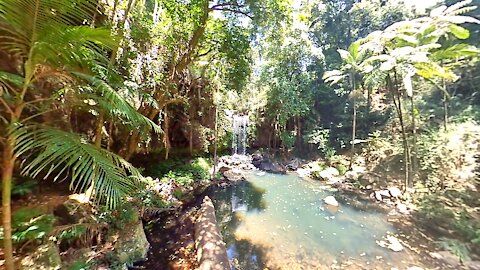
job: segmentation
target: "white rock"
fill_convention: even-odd
[[[388,190],[379,190],[378,192],[382,197],[386,197],[387,198],[391,197],[391,196]]]
[[[373,193],[376,200],[378,201],[382,201],[383,198],[382,198],[381,194],[377,191],[376,191]]]
[[[406,269],[408,270],[423,270],[423,268],[416,266],[411,266]]]
[[[337,200],[332,196],[326,196],[328,197],[324,198],[324,202],[329,205],[336,206],[340,205],[339,204]]]
[[[310,176],[310,172],[312,172],[308,169],[302,168],[298,168],[296,171],[299,176],[300,177],[302,178]]]
[[[259,171],[261,172],[257,172],[255,175],[259,176],[263,176],[267,173],[263,171]]]
[[[388,191],[392,197],[396,198],[401,196],[402,194],[401,190],[399,188],[395,187],[390,187],[389,186]]]
[[[340,174],[338,170],[336,168],[332,167],[329,167],[323,170],[319,173],[319,176],[324,179],[328,179],[335,176],[339,176]]]
[[[400,242],[396,237],[392,236],[388,235],[390,236],[387,236],[387,240],[390,242],[387,247],[393,251],[398,252],[403,250],[404,248]]]
[[[398,212],[402,214],[404,214],[408,215],[410,213],[408,209],[407,205],[406,205],[403,203],[398,203],[396,207]]]

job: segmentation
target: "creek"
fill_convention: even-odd
[[[247,177],[247,181],[238,182],[223,189],[215,189],[210,195],[215,205],[217,221],[227,247],[227,253],[234,269],[331,269],[337,267],[344,269],[389,269],[395,267],[402,269],[412,266],[421,266],[418,256],[407,249],[397,253],[376,244],[388,235],[401,233],[387,221],[387,215],[377,209],[367,206],[373,202],[362,202],[348,196],[342,196],[315,181],[304,180],[294,175],[277,175],[271,174],[257,175],[253,173]],[[339,207],[333,207],[325,204],[322,199],[333,194],[340,203]]]

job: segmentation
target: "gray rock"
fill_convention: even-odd
[[[459,267],[461,263],[459,258],[448,251],[440,251],[438,252],[431,252],[430,255],[432,258],[436,259],[441,262],[441,263],[446,264],[452,267]]]
[[[54,242],[50,241],[40,246],[31,254],[25,257],[21,260],[19,270],[56,270],[62,268],[61,259],[58,246]]]
[[[301,163],[301,161],[297,158],[292,159],[288,164],[287,163],[285,167],[289,170],[295,171],[296,170],[300,167]]]
[[[110,257],[115,263],[129,265],[135,262],[143,260],[146,258],[148,250],[150,246],[149,242],[148,242],[144,231],[142,221],[138,221],[130,224],[125,225],[124,229],[118,232],[118,238],[115,243],[114,248]]]
[[[480,261],[468,261],[464,263],[464,266],[469,270],[480,270]]]

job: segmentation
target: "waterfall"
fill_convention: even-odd
[[[232,147],[233,155],[245,155],[246,153],[246,140],[247,134],[248,116],[246,115],[233,115],[233,134]]]

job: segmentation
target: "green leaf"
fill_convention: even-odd
[[[469,38],[470,34],[469,30],[457,25],[452,24],[448,26],[448,27],[450,31],[456,38],[461,39],[465,39]]]
[[[95,201],[113,208],[117,205],[123,197],[131,192],[141,175],[136,168],[119,156],[88,143],[78,135],[60,130],[38,125],[19,127],[12,131],[17,144],[15,148],[16,157],[29,152],[35,152],[33,160],[27,162],[21,173],[35,178],[41,174],[46,178],[53,173],[55,181],[68,170],[71,172],[71,189],[77,192],[83,192],[94,182],[94,191]]]

